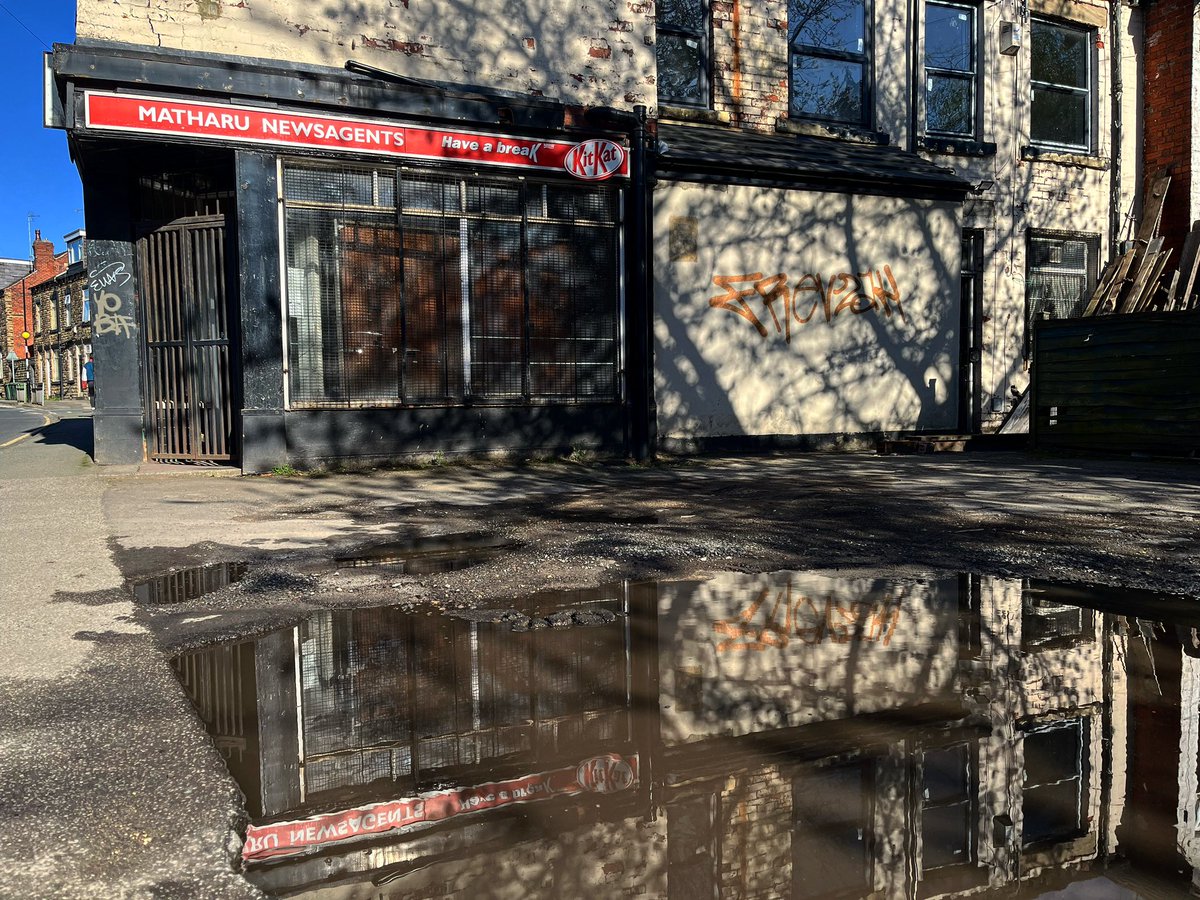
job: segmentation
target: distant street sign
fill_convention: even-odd
[[[6,356],[6,361],[10,362],[14,362],[18,360],[18,357],[14,350],[9,350]]]

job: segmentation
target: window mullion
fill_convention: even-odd
[[[521,263],[520,270],[523,307],[522,352],[521,370],[522,374],[522,395],[527,401],[532,395],[532,354],[531,350],[532,330],[529,288],[529,270],[528,211],[527,192],[529,188],[528,182],[521,181],[521,212],[520,247]]]
[[[402,171],[398,168],[393,170],[394,196],[394,207],[397,232],[398,273],[400,334],[400,359],[398,364],[399,398],[402,403],[408,401],[408,388],[407,384],[409,352],[407,267],[406,262],[406,230],[403,212],[402,191]]]

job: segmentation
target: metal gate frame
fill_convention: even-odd
[[[239,363],[231,299],[235,296],[230,268],[231,234],[224,215],[187,217],[141,229],[137,242],[138,288],[142,298],[143,368],[145,378],[144,411],[148,459],[166,462],[231,462],[237,455],[236,413],[239,408],[236,373]]]

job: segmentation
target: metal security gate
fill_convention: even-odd
[[[162,461],[229,461],[234,457],[234,398],[232,393],[230,322],[225,218],[221,215],[180,219],[145,234],[138,241],[139,284],[143,302],[146,363],[146,414],[150,459]]]

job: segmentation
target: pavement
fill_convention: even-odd
[[[1200,598],[1200,465],[1193,461],[1055,458],[1014,452],[889,457],[869,453],[721,457],[641,467],[617,463],[433,466],[319,477],[239,477],[186,467],[105,469],[92,464],[87,404],[65,402],[37,410],[51,419],[0,450],[0,875],[0,898],[233,898],[261,896],[236,870],[241,797],[172,672],[169,653],[182,646],[262,628],[322,605],[354,603],[496,602],[546,587],[586,587],[623,578],[692,576],[721,567],[759,571],[804,567],[938,568],[1135,585]],[[311,591],[273,591],[271,579],[212,601],[151,611],[134,604],[128,583],[171,568],[239,558],[286,575],[322,558],[389,537],[501,530],[527,548],[513,559],[473,574],[404,579],[395,584],[328,574]]]

